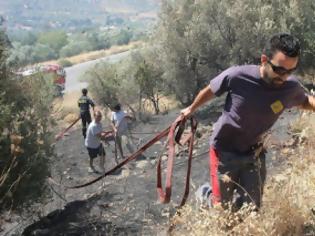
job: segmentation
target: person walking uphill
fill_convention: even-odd
[[[225,209],[232,205],[232,210],[237,210],[245,203],[253,203],[256,209],[260,207],[266,174],[265,157],[265,152],[262,146],[262,138],[277,120],[284,110],[295,106],[314,111],[315,107],[315,99],[304,91],[295,76],[291,75],[297,67],[300,54],[300,44],[295,37],[285,33],[280,33],[271,37],[266,44],[261,57],[261,65],[247,65],[230,67],[211,80],[209,85],[201,90],[191,105],[181,111],[183,116],[188,117],[200,106],[214,97],[227,93],[223,113],[214,125],[214,129],[210,141],[209,164],[212,192],[211,200],[214,205],[220,203]]]
[[[85,88],[83,89],[82,90],[82,96],[80,97],[78,101],[78,105],[80,109],[80,115],[82,123],[82,134],[85,140],[86,136],[87,125],[91,123],[91,118],[90,109],[90,105],[93,109],[94,112],[95,103],[86,95],[88,94],[88,90]]]

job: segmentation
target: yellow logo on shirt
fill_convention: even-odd
[[[271,103],[271,108],[274,113],[276,114],[280,112],[284,109],[284,107],[280,100],[275,101],[272,105]]]

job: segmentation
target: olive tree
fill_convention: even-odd
[[[159,25],[155,37],[160,56],[163,63],[164,77],[170,91],[175,93],[179,101],[184,105],[190,104],[200,89],[208,83],[210,79],[231,65],[254,63],[258,64],[262,49],[266,41],[272,34],[280,32],[289,32],[298,37],[302,43],[303,53],[301,67],[303,71],[309,69],[314,61],[313,55],[315,51],[314,45],[315,19],[313,15],[315,4],[312,0],[299,1],[295,0],[271,0],[267,1],[255,0],[224,0],[220,1],[210,0],[175,0],[169,1],[163,0]]]

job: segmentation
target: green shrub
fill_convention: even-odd
[[[58,63],[60,66],[65,67],[69,67],[73,65],[73,63],[66,59],[63,58],[59,60]]]
[[[263,1],[241,0],[232,1],[228,0],[217,1],[213,0],[201,0],[197,1],[185,0],[176,0],[172,1],[163,1],[159,26],[154,38],[154,43],[159,49],[159,54],[163,62],[164,76],[168,83],[170,92],[175,92],[177,99],[185,106],[191,103],[200,89],[207,85],[210,79],[230,66],[244,64],[259,64],[261,52],[266,41],[273,33],[288,32],[298,37],[302,45],[301,69],[313,68],[314,62],[314,54],[315,50],[314,37],[315,22],[314,13],[315,2],[311,0],[298,1],[294,0],[282,1],[283,0]]]
[[[83,52],[87,52],[92,50],[92,48],[91,44],[87,41],[73,41],[71,42],[63,47],[64,48],[61,48],[59,55],[62,57],[67,57],[77,55]]]
[[[46,191],[45,182],[46,178],[49,174],[49,157],[53,156],[51,129],[50,106],[52,99],[52,92],[53,88],[52,81],[45,80],[40,74],[32,77],[19,79],[9,72],[11,69],[6,67],[6,61],[7,55],[5,42],[0,40],[0,89],[1,93],[0,100],[0,145],[1,149],[0,154],[0,211],[8,208],[17,209],[39,200],[45,195]],[[4,33],[0,32],[0,36]]]
[[[85,78],[89,83],[89,87],[97,101],[102,104],[110,108],[114,107],[118,103],[119,93],[122,92],[119,88],[121,84],[118,74],[118,71],[116,66],[106,62],[97,64],[94,68],[90,70],[85,74]]]

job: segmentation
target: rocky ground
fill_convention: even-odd
[[[79,189],[69,189],[65,187],[87,182],[99,175],[88,173],[88,155],[85,149],[79,126],[61,141],[56,144],[57,157],[52,162],[52,180],[48,181],[53,194],[48,203],[41,205],[34,211],[44,217],[30,217],[24,220],[19,219],[20,223],[6,228],[4,235],[56,235],[166,235],[170,217],[174,215],[176,208],[183,194],[187,162],[186,164],[187,155],[181,155],[176,158],[173,180],[173,191],[171,203],[166,205],[161,204],[157,201],[156,186],[156,159],[161,153],[163,142],[158,143],[144,153],[144,157],[130,163],[114,174],[103,179],[95,184]],[[198,129],[199,137],[196,143],[192,168],[189,204],[194,204],[194,191],[209,179],[208,166],[208,141],[211,130],[211,125],[221,113],[215,111],[219,111],[223,101],[217,101],[205,109],[199,112],[197,116],[200,123]],[[268,161],[269,175],[281,168],[285,168],[285,152],[294,141],[286,126],[298,117],[298,112],[286,112],[274,128],[269,144]],[[157,133],[166,127],[179,115],[179,110],[164,115],[154,116],[148,123],[142,124],[138,123],[132,130],[134,134],[136,144],[140,137],[143,144]],[[107,170],[115,165],[113,143],[106,147],[107,152],[106,165]]]

